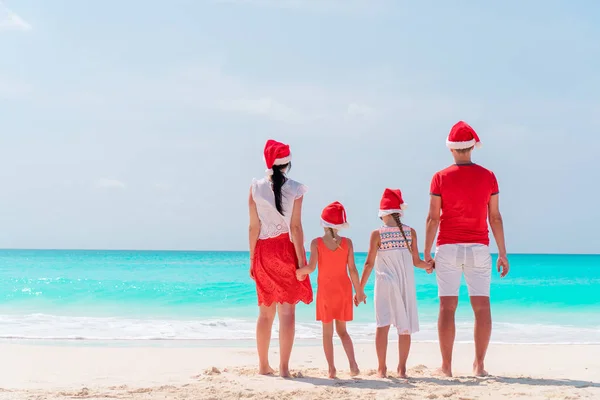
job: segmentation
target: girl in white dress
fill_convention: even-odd
[[[416,233],[411,227],[402,224],[400,220],[405,206],[400,190],[386,189],[381,200],[379,216],[383,221],[384,226],[372,232],[369,250],[361,281],[363,291],[367,283],[371,272],[375,268],[376,277],[375,284],[375,310],[377,326],[376,339],[376,345],[378,360],[378,376],[384,379],[387,375],[386,358],[390,325],[396,326],[399,337],[399,356],[398,375],[402,378],[406,378],[406,365],[411,343],[411,335],[419,331],[415,282],[413,266],[424,269],[430,274],[433,270],[433,263],[427,263],[421,259],[418,251]]]

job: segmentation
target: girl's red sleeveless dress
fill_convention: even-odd
[[[353,293],[351,280],[348,275],[347,266],[349,250],[348,242],[346,238],[342,238],[339,249],[334,250],[330,250],[325,244],[322,238],[318,238],[318,279],[317,302],[316,306],[317,320],[326,323],[332,322],[333,320],[344,321],[352,321],[353,317]]]

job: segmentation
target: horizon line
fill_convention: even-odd
[[[125,248],[121,249],[84,248],[20,248],[0,247],[0,251],[79,251],[83,252],[90,251],[115,252],[169,252],[192,253],[206,253],[210,252],[233,253],[249,253],[249,250],[221,250],[181,249],[129,249]],[[600,253],[554,253],[532,252],[531,253],[525,252],[509,252],[508,255],[575,255],[596,256],[600,256]],[[355,251],[355,253],[366,253],[369,251]],[[497,252],[491,252],[492,255],[497,255]],[[424,254],[421,250],[420,254]],[[308,250],[307,253],[311,253]]]

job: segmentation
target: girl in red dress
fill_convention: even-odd
[[[259,374],[274,374],[268,360],[268,354],[272,328],[275,314],[279,313],[280,376],[289,378],[289,362],[295,335],[295,304],[301,301],[307,304],[312,303],[313,295],[309,279],[299,282],[296,277],[296,270],[306,264],[301,214],[303,196],[307,190],[305,186],[288,178],[286,174],[291,166],[291,155],[289,146],[270,139],[265,145],[264,156],[267,168],[267,177],[252,183],[249,199],[250,225],[249,230],[250,258],[250,275],[256,284],[260,312],[256,330],[259,361]]]
[[[353,320],[353,285],[356,292],[356,305],[365,300],[365,295],[361,285],[354,258],[352,240],[338,236],[338,231],[348,227],[345,210],[340,202],[335,202],[325,208],[321,216],[321,224],[325,229],[325,235],[312,241],[309,265],[297,271],[297,278],[302,282],[307,281],[307,275],[313,272],[318,267],[317,320],[323,323],[323,345],[329,368],[329,378],[336,379],[336,369],[334,363],[334,350],[333,346],[334,320],[336,330],[341,340],[350,364],[351,376],[355,376],[360,373],[355,357],[352,341],[346,329],[346,322]]]

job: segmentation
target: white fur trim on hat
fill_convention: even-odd
[[[343,229],[347,229],[351,226],[347,222],[339,225],[332,224],[325,221],[326,220],[321,219],[321,226],[325,228],[330,228],[339,230]]]
[[[398,214],[401,216],[403,216],[403,210],[401,209],[392,209],[390,210],[379,210],[378,216],[381,218],[382,217],[393,214]],[[403,204],[402,206],[404,206]]]
[[[448,148],[457,150],[462,149],[467,149],[474,146],[478,148],[482,147],[481,142],[478,142],[474,139],[473,139],[469,141],[459,142],[453,142],[448,140],[447,139],[446,144]]]
[[[287,163],[291,162],[292,158],[291,153],[290,155],[284,158],[276,159],[274,163],[274,166],[289,164]]]

